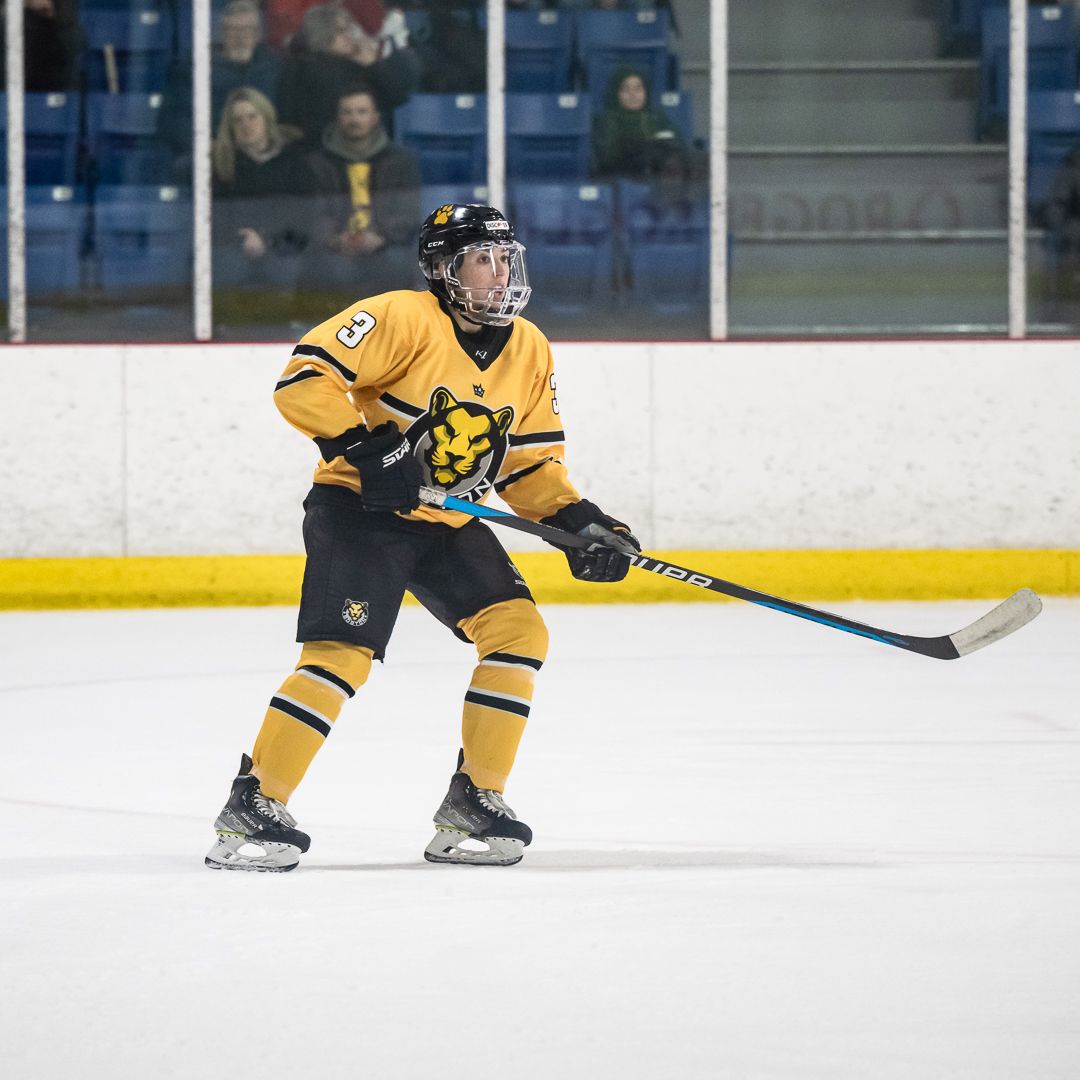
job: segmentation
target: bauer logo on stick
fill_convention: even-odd
[[[342,618],[349,626],[358,627],[363,625],[368,621],[369,611],[369,602],[347,599],[342,610]]]

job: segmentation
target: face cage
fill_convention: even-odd
[[[483,241],[467,245],[455,252],[443,272],[442,276],[450,302],[472,321],[486,325],[505,326],[521,313],[529,301],[532,290],[528,284],[523,245],[516,241],[504,242]],[[506,285],[489,288],[465,287],[457,276],[465,254],[483,250],[491,259],[494,266],[495,252],[508,252],[510,256],[509,277]]]

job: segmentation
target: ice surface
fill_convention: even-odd
[[[1080,1078],[1080,601],[1051,600],[1032,626],[980,653],[946,665],[741,604],[546,609],[554,640],[508,797],[538,837],[521,865],[510,869],[430,866],[420,856],[456,756],[459,706],[472,655],[419,609],[405,609],[387,661],[348,707],[291,805],[314,847],[292,875],[244,875],[203,869],[213,819],[271,693],[295,662],[294,613],[288,609],[0,614],[0,708],[5,856],[0,865],[0,1071],[9,1080],[243,1077],[575,1080],[579,1078]],[[845,615],[910,634],[943,634],[974,619],[989,603],[840,605]]]

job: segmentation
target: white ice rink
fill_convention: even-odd
[[[537,835],[522,864],[510,869],[430,866],[420,856],[456,757],[459,710],[473,655],[418,608],[404,610],[387,662],[347,708],[291,805],[314,844],[297,872],[251,876],[203,869],[213,820],[271,693],[296,660],[291,609],[0,614],[3,853],[0,870],[0,1073],[6,1080],[248,1077],[557,1080],[584,1078],[971,1078],[1080,1078],[1080,601],[1050,600],[1037,622],[989,649],[953,663],[922,658],[742,604],[545,609],[554,643],[507,796]],[[953,632],[992,603],[834,605],[846,614],[912,634]]]

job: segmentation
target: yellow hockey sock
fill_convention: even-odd
[[[495,604],[462,621],[459,626],[476,645],[479,659],[465,698],[462,721],[463,769],[477,787],[503,792],[530,710],[535,674],[541,667],[547,653],[548,637],[545,625],[534,604],[528,600],[516,599]]]
[[[283,683],[270,702],[252,753],[253,773],[259,778],[261,790],[269,797],[285,803],[298,785],[336,720],[344,703],[367,678],[372,658],[372,650],[337,642],[309,642],[304,645],[298,667]]]

